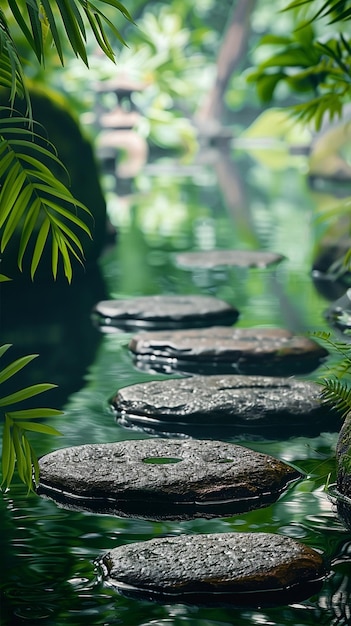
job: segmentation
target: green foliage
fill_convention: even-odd
[[[328,365],[327,369],[322,376],[322,389],[321,396],[323,401],[333,406],[338,413],[344,418],[351,409],[351,344],[344,341],[338,341],[333,339],[330,332],[314,332],[313,336],[325,343],[330,353],[336,357],[334,364]]]
[[[288,5],[284,10],[297,10],[294,30],[290,35],[284,36],[269,34],[263,37],[259,45],[268,51],[269,57],[259,63],[257,67],[250,75],[248,80],[255,83],[261,100],[267,103],[271,101],[275,95],[278,86],[284,85],[287,91],[296,97],[303,95],[303,101],[289,105],[289,111],[302,123],[312,123],[318,131],[326,115],[331,120],[341,115],[344,104],[351,99],[351,78],[349,69],[351,61],[351,38],[346,34],[328,31],[319,36],[316,21],[324,18],[330,24],[351,19],[351,9],[345,10],[345,1],[328,0],[320,8],[320,3],[315,0],[296,0]],[[305,12],[310,8],[310,14]],[[309,93],[309,99],[305,96]]]
[[[70,283],[72,277],[71,254],[81,261],[84,256],[83,248],[77,236],[70,227],[73,223],[90,236],[90,229],[75,213],[78,206],[89,214],[88,209],[74,198],[68,189],[56,178],[54,174],[43,162],[44,157],[54,165],[61,165],[53,146],[49,143],[43,145],[42,137],[33,130],[28,129],[28,119],[21,116],[6,116],[8,109],[0,106],[0,116],[3,112],[6,117],[0,117],[0,206],[0,230],[3,226],[0,245],[0,252],[3,253],[19,225],[22,231],[18,254],[18,266],[22,270],[24,253],[32,236],[36,241],[31,261],[31,275],[33,279],[50,232],[52,237],[52,273],[56,279],[60,252],[62,256],[65,276]],[[63,203],[69,204],[67,209]]]
[[[8,410],[4,413],[4,424],[2,448],[2,486],[9,487],[13,477],[16,463],[19,477],[30,491],[33,487],[33,478],[37,484],[39,472],[37,457],[27,437],[27,432],[34,432],[52,435],[60,435],[59,431],[52,427],[33,420],[57,416],[63,412],[49,408],[36,408],[32,409]],[[22,402],[57,386],[46,382],[19,389],[15,392],[0,398],[0,410]],[[39,355],[27,355],[12,362],[0,371],[0,385],[11,378]],[[12,345],[6,344],[0,347],[0,359]]]
[[[115,56],[106,26],[114,38],[125,44],[123,37],[114,24],[101,9],[110,6],[121,13],[128,20],[132,22],[131,16],[125,6],[117,0],[98,0],[94,2],[83,0],[7,0],[9,9],[6,14],[2,11],[0,18],[5,27],[9,30],[9,15],[10,11],[30,47],[33,51],[40,64],[44,64],[48,47],[53,43],[55,47],[61,63],[64,64],[64,49],[68,43],[76,56],[81,58],[86,65],[88,65],[87,47],[87,24],[97,43],[105,55],[114,62]]]
[[[52,167],[41,162],[43,156],[53,165],[63,167],[54,148],[49,142],[45,143],[36,131],[37,126],[32,119],[29,93],[24,74],[25,61],[21,58],[16,42],[14,25],[19,28],[29,48],[34,54],[39,64],[44,65],[48,52],[54,46],[60,61],[64,64],[64,48],[68,46],[88,66],[86,23],[102,51],[113,62],[115,57],[109,35],[125,44],[122,36],[111,20],[102,12],[101,8],[111,7],[122,14],[127,20],[132,21],[129,11],[117,0],[98,0],[94,3],[83,0],[9,0],[0,12],[0,86],[9,92],[9,107],[0,107],[0,187],[0,253],[2,254],[19,227],[23,230],[18,253],[18,266],[22,270],[23,257],[32,236],[35,241],[30,270],[33,279],[46,244],[50,240],[52,249],[52,274],[56,278],[60,258],[63,264],[65,277],[70,283],[72,276],[72,256],[82,263],[85,256],[78,232],[84,231],[91,237],[90,227],[75,213],[78,206],[89,215],[88,209],[71,194],[67,186],[58,180]],[[23,117],[13,109],[16,97],[26,98],[26,113]],[[1,282],[8,277],[1,276]]]
[[[328,18],[328,23],[333,24],[339,21],[348,21],[351,17],[351,8],[346,6],[348,1],[344,0],[327,0],[320,6],[321,3],[314,0],[293,0],[284,10],[286,11],[294,9],[303,9],[308,11],[310,15],[306,17],[306,21],[309,23],[321,18]]]

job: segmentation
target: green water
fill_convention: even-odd
[[[334,480],[334,453],[339,425],[337,417],[328,432],[265,441],[243,432],[234,436],[228,431],[227,441],[235,441],[288,462],[302,470],[307,476],[284,493],[274,505],[231,518],[161,523],[58,509],[56,503],[28,495],[19,483],[0,499],[1,537],[1,625],[42,624],[46,626],[105,625],[158,626],[299,625],[326,624],[345,625],[350,623],[351,579],[349,575],[351,555],[351,536],[341,523],[325,491],[325,484]],[[64,407],[65,415],[55,420],[55,425],[62,433],[62,438],[32,437],[37,453],[44,454],[55,448],[94,442],[107,442],[149,436],[117,426],[107,401],[121,386],[166,377],[136,370],[127,348],[130,334],[100,334],[90,321],[91,308],[97,299],[157,294],[208,294],[227,300],[240,310],[239,326],[265,325],[280,326],[302,333],[326,328],[322,313],[329,304],[312,283],[310,272],[320,232],[315,216],[320,199],[308,189],[304,174],[295,163],[290,169],[272,171],[242,155],[236,156],[228,186],[218,186],[216,165],[182,168],[182,175],[170,174],[162,161],[152,173],[138,177],[130,197],[118,198],[109,192],[110,212],[119,229],[118,244],[109,248],[101,260],[101,276],[90,276],[74,293],[56,291],[62,307],[50,306],[56,288],[36,287],[35,296],[28,297],[21,286],[12,294],[2,331],[4,339],[18,343],[22,353],[40,352],[35,373],[37,379],[61,383],[50,404]],[[161,604],[124,598],[104,583],[95,561],[108,550],[122,544],[164,535],[231,531],[274,532],[297,539],[324,553],[330,573],[318,595],[298,604],[266,609],[207,608],[180,604]],[[215,248],[261,248],[285,254],[288,259],[274,269],[227,269],[186,271],[175,266],[174,254],[186,250]],[[111,181],[105,181],[107,191]]]

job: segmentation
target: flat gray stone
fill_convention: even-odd
[[[189,519],[197,517],[225,516],[261,507],[275,501],[289,483],[300,477],[299,473],[292,467],[274,458],[237,445],[215,441],[176,440],[150,439],[125,441],[107,444],[94,444],[61,449],[42,457],[39,462],[40,474],[38,493],[50,497],[68,507],[122,515],[133,515],[150,519]]]
[[[206,251],[181,253],[176,255],[176,263],[179,267],[190,268],[204,268],[211,269],[228,266],[247,267],[265,268],[270,265],[277,264],[286,258],[283,255],[267,251],[257,250],[212,250]]]
[[[128,299],[100,301],[93,310],[93,319],[100,325],[107,327],[115,327],[123,329],[152,328],[173,328],[186,327],[190,328],[208,326],[215,323],[219,325],[231,325],[237,320],[239,313],[235,308],[224,301],[213,297],[198,295],[193,296],[189,295],[162,296],[156,295]]]
[[[286,436],[287,431],[296,429],[300,433],[331,422],[335,427],[334,412],[320,401],[320,385],[312,382],[290,378],[236,375],[211,375],[209,376],[195,376],[188,378],[145,382],[121,388],[111,401],[120,423],[126,427],[133,426],[165,432],[192,433],[195,426],[198,433],[210,426],[215,430],[222,426],[227,426],[240,432],[272,430],[276,436],[279,430]]]
[[[209,328],[184,330],[146,332],[135,335],[129,343],[129,349],[134,354],[137,367],[146,371],[167,373],[176,372],[204,374],[249,374],[279,376],[309,372],[317,367],[328,354],[327,350],[312,340],[280,328],[241,328],[214,326]]]
[[[215,604],[225,602],[240,605],[251,605],[284,604],[295,599],[307,598],[317,591],[325,575],[325,569],[321,555],[314,550],[286,536],[264,533],[217,533],[210,534],[184,535],[154,539],[117,547],[104,556],[101,563],[108,583],[124,594],[176,602]]]

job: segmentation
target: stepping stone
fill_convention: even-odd
[[[283,255],[267,251],[257,250],[213,250],[197,252],[191,252],[181,253],[176,255],[176,264],[180,267],[188,269],[197,268],[212,269],[229,266],[265,268],[270,265],[277,264],[286,258]]]
[[[107,582],[124,595],[144,599],[179,603],[212,605],[217,604],[228,604],[240,606],[255,606],[280,605],[307,598],[319,591],[326,573],[322,557],[318,552],[286,536],[264,533],[217,533],[211,534],[184,535],[160,538],[120,546],[113,549],[102,558],[101,565]]]
[[[239,328],[215,326],[211,328],[178,330],[167,332],[158,331],[141,333],[133,336],[129,344],[129,349],[135,356],[135,366],[147,372],[213,374],[251,374],[275,376],[285,376],[310,372],[317,367],[328,354],[327,350],[308,338],[295,335],[288,331],[278,328]]]
[[[94,444],[61,449],[42,457],[39,462],[40,474],[38,493],[51,498],[69,508],[150,519],[188,519],[226,516],[262,507],[274,502],[290,483],[300,477],[300,473],[290,466],[270,456],[237,445],[215,441],[179,440],[165,439],[152,439],[123,441],[106,444]]]
[[[179,328],[192,328],[210,326],[214,323],[218,325],[231,325],[236,321],[239,315],[238,311],[228,303],[213,297],[197,295],[199,296],[163,296],[155,295],[123,300],[112,300],[99,302],[93,310],[93,318],[98,324],[106,329],[116,328],[124,330],[156,328],[160,329]]]
[[[306,433],[306,430],[321,432],[322,426],[339,428],[335,423],[335,412],[320,400],[320,385],[312,382],[288,378],[236,375],[209,376],[195,376],[183,379],[173,379],[140,383],[121,388],[111,401],[112,406],[116,413],[118,421],[123,427],[136,427],[159,433],[205,434],[210,430],[218,433],[218,428],[229,429],[237,433],[263,433],[267,435],[271,430],[276,438],[280,432],[285,439],[288,432]]]

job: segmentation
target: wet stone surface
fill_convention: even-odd
[[[249,432],[267,434],[271,431],[276,438],[280,431],[284,437],[288,431],[299,433],[309,431],[321,432],[321,428],[338,428],[334,411],[320,401],[320,386],[315,383],[289,378],[236,375],[208,376],[195,376],[183,379],[174,379],[141,383],[121,388],[111,401],[120,424],[126,427],[138,427],[156,432],[194,434],[208,433],[208,429],[215,431],[222,427],[228,427],[231,432],[245,433]]]
[[[230,266],[243,267],[251,267],[264,268],[270,265],[278,264],[286,258],[282,255],[274,252],[255,250],[208,250],[210,251],[181,253],[176,255],[176,263],[179,267],[190,268],[206,268],[210,269],[214,268]]]
[[[188,296],[179,295],[175,296],[148,296],[123,300],[111,300],[99,302],[93,310],[93,320],[103,329],[139,329],[156,328],[160,329],[175,328],[194,328],[208,326],[212,324],[223,325],[229,325],[234,323],[239,315],[238,311],[226,302],[216,298],[207,296]]]
[[[143,542],[120,546],[112,550],[103,557],[102,566],[108,583],[125,595],[170,602],[179,602],[212,604],[257,605],[284,604],[311,596],[320,588],[325,572],[322,556],[314,550],[288,537],[263,533],[218,533],[214,534],[186,535],[154,539]]]
[[[140,369],[150,372],[212,374],[249,374],[275,376],[285,376],[310,372],[317,367],[327,355],[327,350],[306,337],[295,335],[286,330],[278,328],[239,328],[215,326],[209,328],[184,330],[147,332],[134,335],[129,344],[129,349],[134,355],[135,365]]]
[[[69,508],[127,516],[136,516],[148,519],[187,519],[226,516],[262,507],[276,500],[289,484],[300,477],[300,473],[290,466],[270,456],[256,452],[244,447],[216,441],[178,440],[150,439],[125,441],[107,444],[94,444],[61,449],[42,457],[39,462],[40,470],[38,494],[49,497]]]

